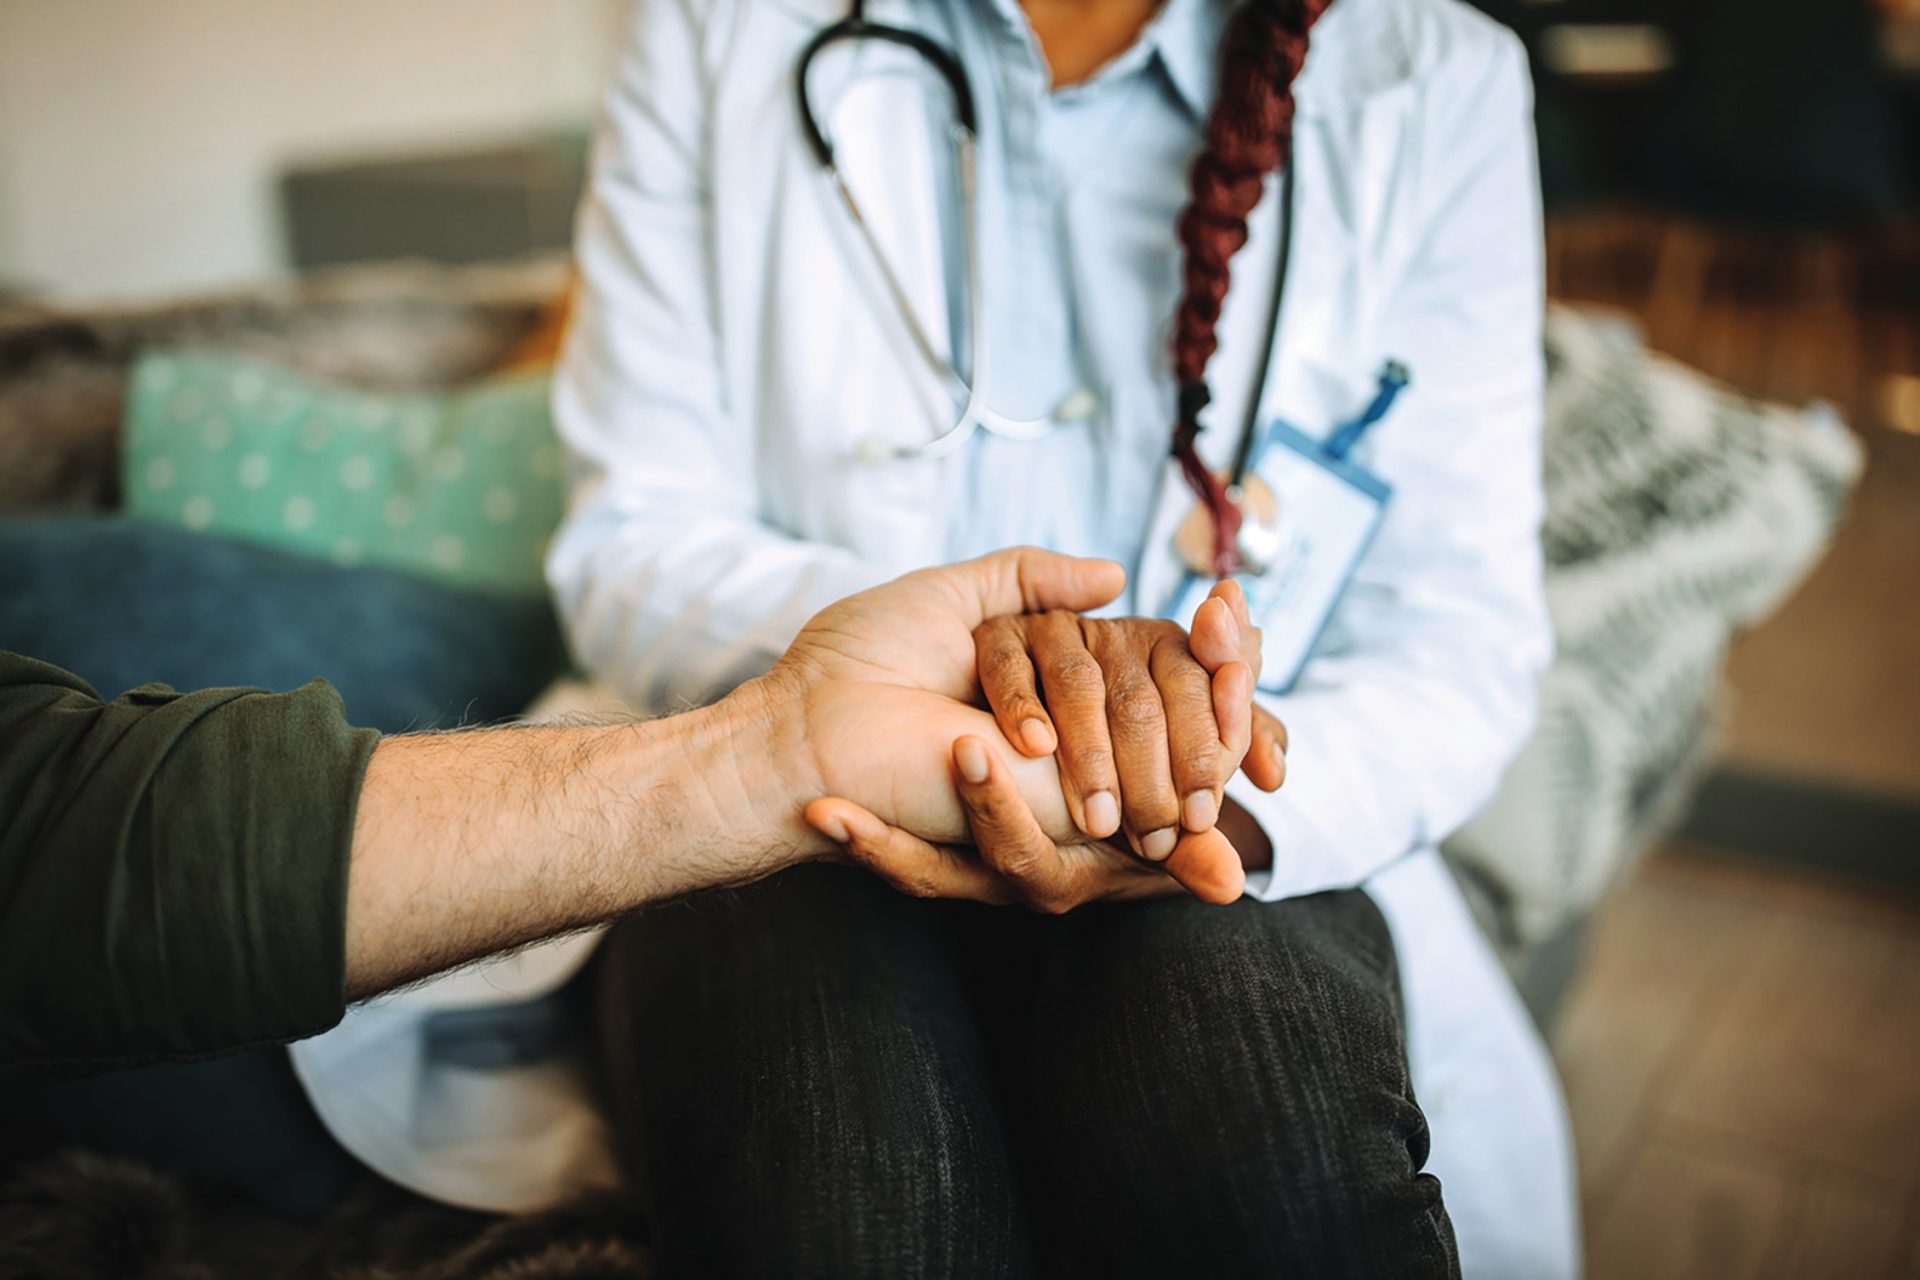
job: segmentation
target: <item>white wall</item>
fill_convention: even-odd
[[[287,162],[512,136],[590,118],[612,49],[624,0],[0,0],[0,283],[26,284],[66,298],[139,297],[224,285],[272,273],[284,260],[274,177]]]

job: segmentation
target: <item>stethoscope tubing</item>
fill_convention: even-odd
[[[871,39],[902,46],[919,55],[943,77],[954,100],[956,121],[970,135],[977,134],[977,115],[970,83],[954,55],[930,37],[908,29],[872,22],[864,17],[864,0],[855,0],[850,16],[821,29],[804,47],[797,63],[796,88],[798,112],[810,147],[821,167],[832,171],[836,168],[833,142],[812,108],[808,77],[813,63],[824,50],[835,44]]]
[[[811,151],[834,187],[918,351],[963,408],[953,425],[932,439],[912,446],[890,446],[885,452],[892,457],[941,458],[958,451],[979,429],[1012,440],[1038,440],[1056,427],[1055,414],[1022,420],[993,410],[987,397],[991,382],[990,358],[983,332],[983,290],[977,168],[977,114],[969,80],[951,53],[921,33],[867,21],[862,3],[856,2],[852,15],[819,31],[801,53],[795,78],[799,115]],[[832,45],[868,39],[899,45],[922,57],[945,80],[954,100],[955,119],[950,130],[962,200],[967,282],[967,331],[973,378],[963,378],[931,340],[838,163],[834,144],[812,107],[808,75],[817,56]]]
[[[991,409],[987,393],[990,383],[989,355],[983,340],[981,250],[976,164],[978,123],[974,95],[964,70],[951,52],[923,33],[867,20],[864,0],[852,0],[849,16],[821,29],[807,42],[798,59],[795,80],[798,113],[808,146],[834,187],[919,352],[963,408],[953,425],[930,440],[913,445],[888,445],[880,452],[895,459],[943,458],[957,452],[980,429],[1013,440],[1039,440],[1058,426],[1058,412],[1033,419],[1015,419]],[[833,140],[813,108],[808,75],[821,52],[834,45],[874,39],[906,48],[932,66],[950,89],[956,114],[950,133],[962,196],[967,282],[967,331],[973,379],[964,379],[929,337],[839,165]],[[1252,462],[1260,436],[1259,417],[1278,335],[1291,254],[1294,217],[1294,169],[1290,159],[1282,172],[1280,241],[1265,336],[1230,475],[1230,485],[1240,484]]]

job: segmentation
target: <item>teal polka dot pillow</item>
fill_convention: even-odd
[[[135,367],[127,406],[124,493],[134,514],[353,565],[363,563],[411,571],[463,587],[513,595],[543,591],[541,557],[563,510],[562,454],[552,431],[546,374],[501,377],[458,392],[370,393],[319,382],[252,359],[213,353],[162,352],[145,355]]]

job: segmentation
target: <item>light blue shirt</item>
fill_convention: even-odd
[[[963,450],[965,494],[949,530],[948,555],[957,560],[1025,542],[1136,565],[1170,441],[1176,403],[1167,342],[1179,294],[1180,254],[1174,227],[1188,199],[1187,173],[1202,144],[1226,9],[1214,0],[1168,0],[1133,45],[1083,82],[1054,92],[1045,59],[1017,0],[932,0],[922,6],[924,29],[957,54],[977,102],[984,342],[990,344],[992,408],[1020,419],[1045,415],[1081,389],[1093,393],[1092,417],[1061,424],[1040,441],[1017,441],[979,432]],[[952,333],[966,333],[965,249],[956,195],[943,229]],[[1091,496],[1091,501],[1062,501],[1064,493]]]

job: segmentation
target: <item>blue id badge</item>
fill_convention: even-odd
[[[1391,366],[1382,376],[1382,393],[1365,413],[1320,442],[1283,421],[1270,424],[1253,454],[1237,495],[1244,520],[1238,543],[1244,568],[1234,576],[1247,596],[1250,614],[1263,632],[1261,690],[1281,694],[1293,685],[1384,518],[1392,487],[1347,456],[1352,445],[1380,418],[1406,380],[1404,370]],[[1214,584],[1212,576],[1189,571],[1173,595],[1165,614],[1187,626]]]

